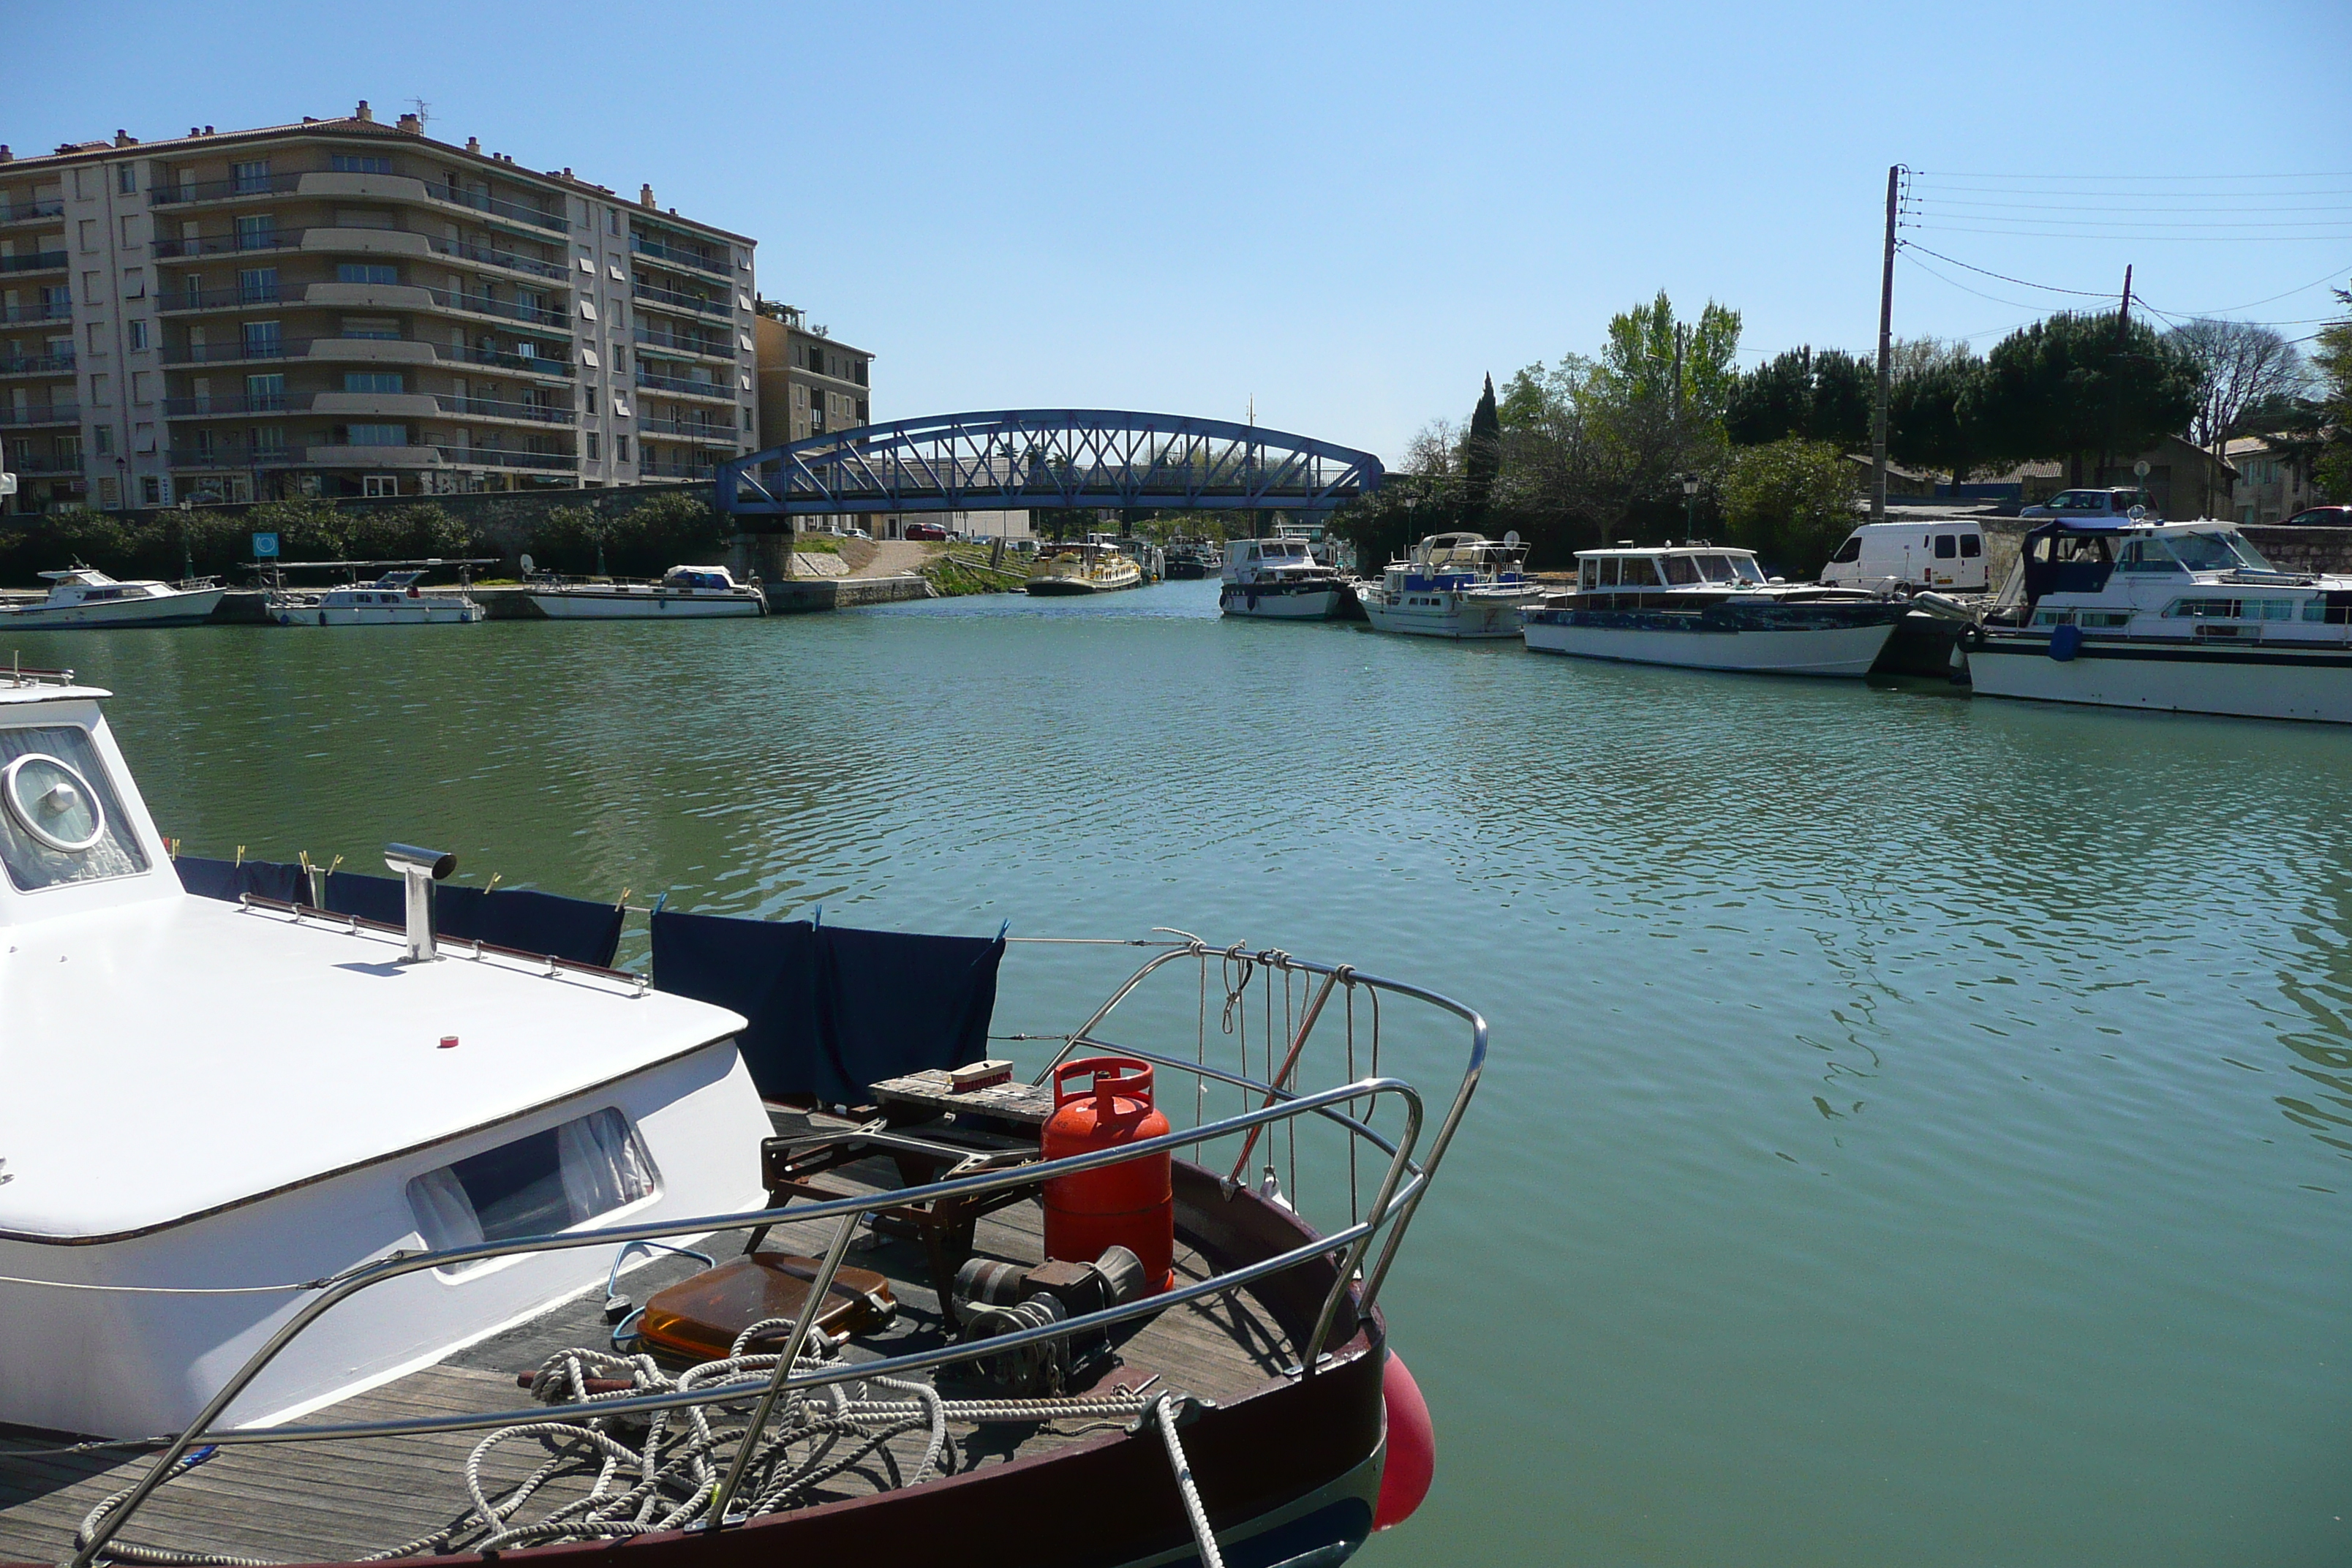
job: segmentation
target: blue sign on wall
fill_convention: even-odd
[[[279,536],[275,532],[256,532],[251,535],[253,554],[257,560],[274,559],[279,555]]]

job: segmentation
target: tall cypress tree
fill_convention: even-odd
[[[1463,441],[1463,468],[1465,479],[1465,521],[1476,524],[1486,518],[1501,458],[1501,432],[1496,395],[1490,374],[1486,376],[1482,395],[1475,409]]]

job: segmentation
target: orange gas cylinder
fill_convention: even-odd
[[[1112,1245],[1127,1247],[1140,1259],[1149,1289],[1163,1290],[1171,1283],[1173,1215],[1171,1155],[1165,1152],[1048,1181],[1044,1185],[1045,1249],[1047,1258],[1091,1264]],[[1108,1057],[1070,1061],[1056,1068],[1053,1075],[1055,1109],[1043,1129],[1042,1153],[1049,1161],[1139,1142],[1169,1133],[1170,1122],[1152,1106],[1152,1068],[1141,1060]],[[1091,1079],[1090,1085],[1073,1089],[1072,1080]]]

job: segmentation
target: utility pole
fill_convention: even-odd
[[[2120,444],[2124,398],[2123,379],[2128,356],[2128,321],[2132,290],[2133,267],[2127,263],[2119,305],[2117,335],[2114,353],[2112,416],[2109,452],[2103,454],[2100,467],[2103,473],[2095,479],[2095,483],[2104,483],[2106,477],[2104,471],[2113,466],[2114,447]]]
[[[1898,182],[1901,165],[1890,166],[1887,178],[1881,306],[1878,342],[1876,391],[1873,421],[1872,522],[1886,521],[1886,468],[1888,414],[1891,394],[1891,310],[1898,205]]]

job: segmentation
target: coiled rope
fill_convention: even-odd
[[[749,1425],[741,1416],[772,1377],[779,1356],[743,1353],[752,1341],[790,1330],[791,1321],[755,1323],[735,1340],[729,1356],[667,1376],[649,1355],[572,1348],[548,1357],[531,1382],[532,1397],[551,1406],[551,1418],[498,1429],[474,1446],[462,1470],[469,1506],[446,1525],[413,1540],[352,1559],[368,1563],[425,1554],[483,1552],[569,1541],[614,1540],[685,1528],[703,1516]],[[953,1456],[948,1425],[1141,1417],[1158,1396],[1122,1391],[1103,1397],[949,1401],[924,1382],[874,1376],[793,1395],[758,1441],[727,1522],[796,1507],[825,1481],[872,1462],[886,1473],[866,1477],[880,1492],[922,1483]],[[102,1550],[103,1559],[153,1568],[279,1568],[274,1560],[175,1550],[113,1537]],[[739,1386],[740,1399],[606,1418],[589,1414],[598,1404],[643,1394]],[[483,1480],[484,1466],[495,1448],[529,1438],[548,1450],[546,1461],[499,1496]],[[841,1368],[838,1343],[814,1328],[793,1370],[797,1373]],[[586,1493],[526,1519],[527,1504],[552,1482],[592,1477]],[[136,1489],[128,1486],[91,1508],[77,1531],[76,1548]],[[891,1440],[918,1430],[927,1433],[920,1461],[903,1474]],[[194,1449],[174,1468],[173,1479],[216,1456],[218,1447]],[[625,1388],[589,1394],[591,1380],[628,1381]],[[646,1423],[635,1444],[623,1436],[635,1419]]]

